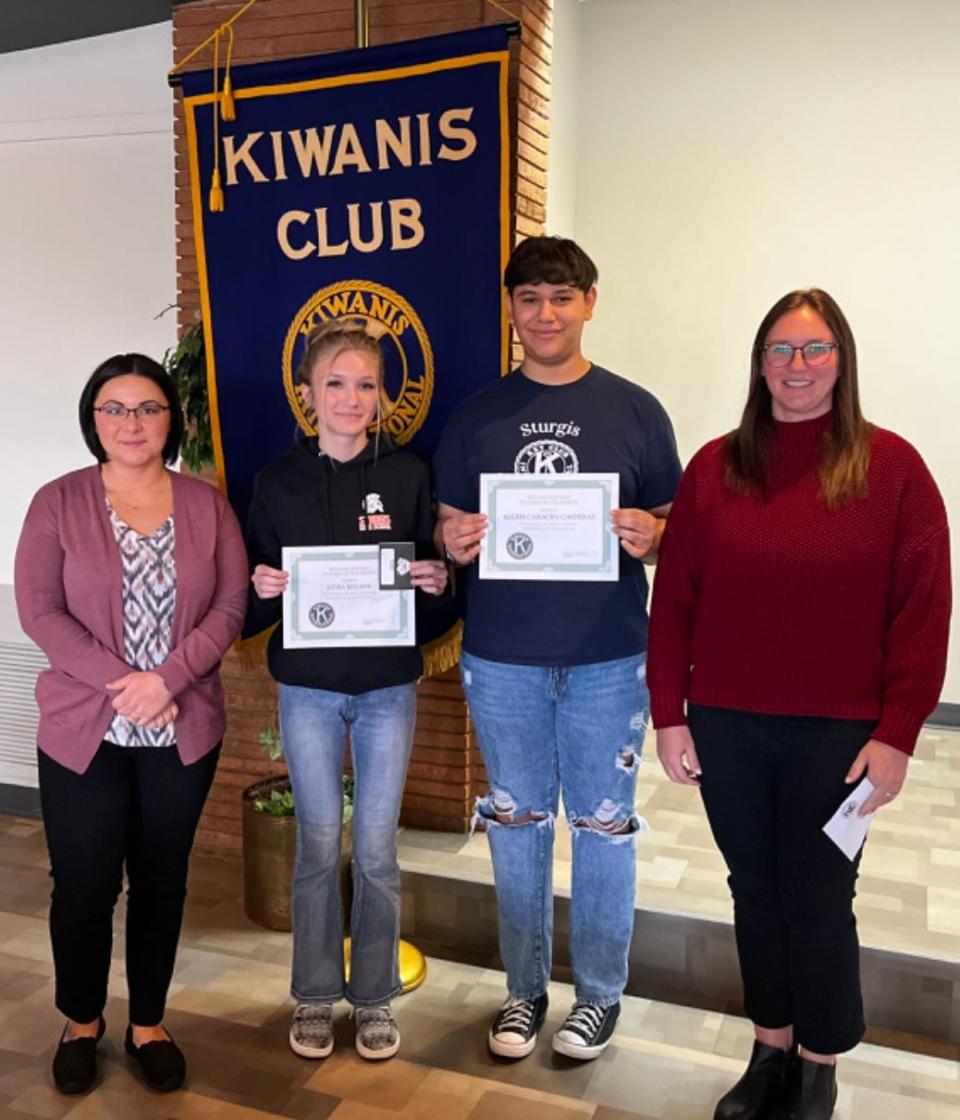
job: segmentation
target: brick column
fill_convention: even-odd
[[[456,670],[422,681],[418,689],[418,719],[401,821],[412,826],[462,831],[469,825],[474,796],[483,790],[486,782]],[[521,38],[511,41],[510,84],[512,235],[519,238],[544,232],[549,119],[552,0],[502,0],[521,25]],[[240,851],[240,791],[251,782],[282,769],[265,758],[257,740],[261,727],[275,719],[276,689],[258,656],[253,664],[231,652],[224,661],[223,677],[227,701],[228,729],[218,774],[197,835],[200,849],[234,853]],[[234,61],[239,64],[349,49],[355,44],[353,0],[260,0],[235,26]],[[485,0],[369,0],[369,42],[375,45],[472,28],[505,21],[505,13]],[[179,90],[175,93],[176,225],[178,264],[178,324],[183,330],[201,319],[182,100]],[[173,8],[174,60],[178,61],[242,6],[241,0],[198,0]],[[193,65],[209,68],[213,58],[207,51]]]

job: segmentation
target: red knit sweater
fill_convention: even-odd
[[[664,727],[685,723],[684,702],[763,713],[877,720],[874,738],[912,754],[922,723],[936,705],[945,670],[951,594],[947,519],[937,487],[916,449],[895,434],[878,428],[873,434],[866,496],[830,511],[820,495],[817,467],[818,444],[831,419],[829,415],[814,420],[776,424],[766,496],[736,494],[725,484],[725,440],[712,440],[693,457],[681,481],[665,532],[655,582],[650,630],[648,675],[655,726]]]

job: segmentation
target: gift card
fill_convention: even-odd
[[[410,590],[412,586],[411,566],[415,558],[415,546],[413,542],[390,542],[379,545],[379,584],[381,590]]]

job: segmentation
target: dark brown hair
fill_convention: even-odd
[[[872,426],[864,418],[860,409],[857,370],[856,346],[849,323],[835,300],[822,289],[792,291],[775,303],[761,321],[753,343],[748,397],[738,428],[727,435],[727,483],[740,492],[763,493],[766,483],[766,455],[774,428],[771,395],[762,371],[763,350],[768,334],[780,317],[801,307],[809,307],[824,320],[838,344],[838,377],[833,390],[832,422],[821,443],[819,470],[822,494],[829,508],[834,508],[865,495]]]
[[[100,389],[112,379],[132,374],[143,377],[153,382],[169,407],[170,426],[162,451],[163,462],[169,465],[176,463],[184,433],[185,421],[177,388],[172,376],[157,362],[141,353],[117,354],[103,361],[91,374],[82,392],[79,404],[79,421],[85,443],[98,462],[105,463],[108,457],[96,431],[94,407]]]
[[[556,285],[569,285],[586,293],[596,284],[598,277],[597,269],[593,261],[573,240],[555,236],[532,236],[519,243],[511,254],[504,273],[504,285],[510,295],[520,285],[545,283]]]

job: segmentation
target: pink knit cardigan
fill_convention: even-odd
[[[15,594],[22,627],[48,657],[51,667],[40,674],[35,692],[40,711],[39,749],[69,769],[82,774],[92,761],[114,713],[105,684],[132,671],[124,660],[121,559],[109,519],[98,465],[66,474],[41,488],[32,501],[19,539],[15,567]],[[198,760],[222,739],[225,726],[223,696],[218,671],[220,660],[240,631],[246,604],[248,569],[240,527],[226,499],[209,483],[171,471],[175,528],[176,598],[171,655],[157,670],[180,707],[175,726],[177,746],[184,765]]]

